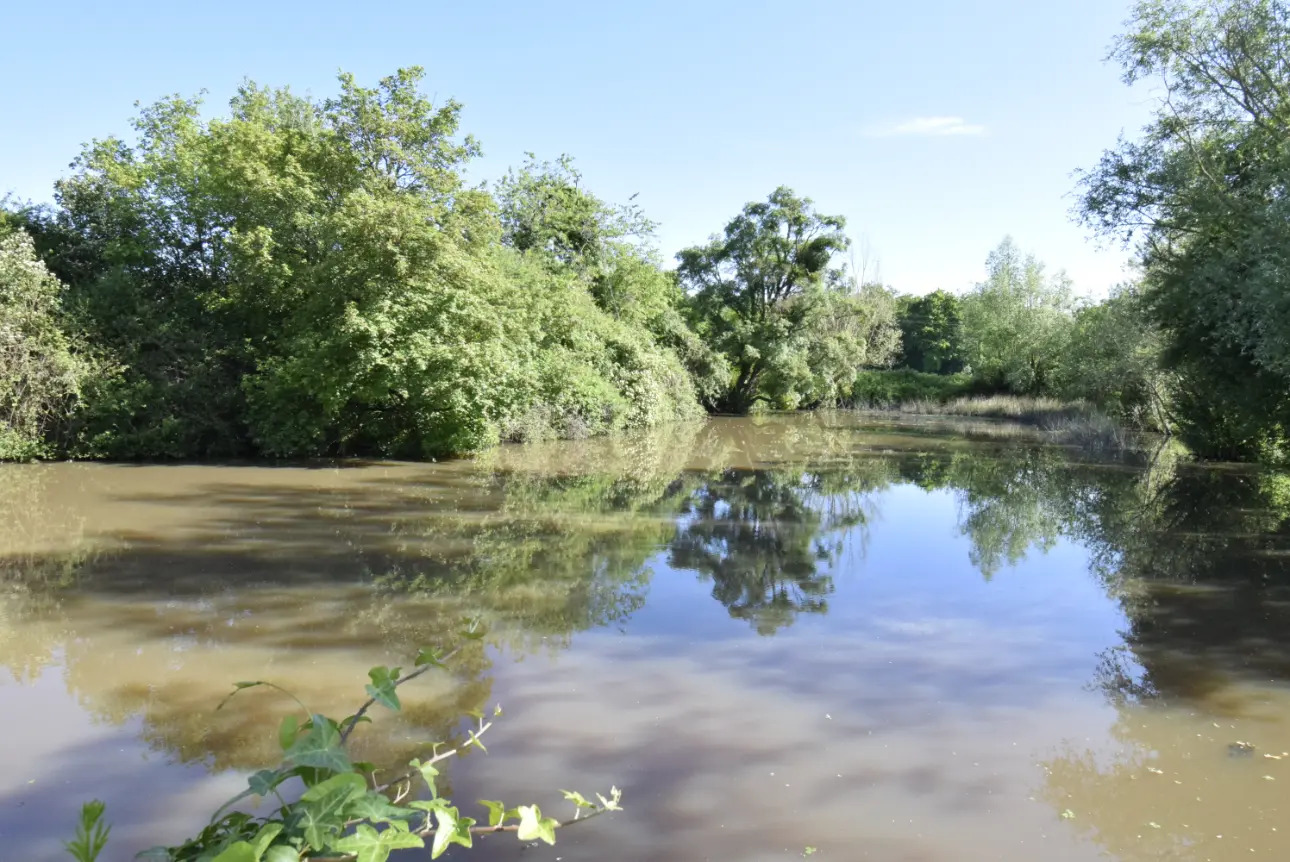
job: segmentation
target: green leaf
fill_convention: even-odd
[[[421,848],[425,846],[423,840],[418,836],[409,832],[393,828],[388,828],[379,832],[373,827],[367,824],[360,824],[354,832],[334,843],[335,850],[355,855],[358,862],[386,862],[392,851],[399,849]]]
[[[521,841],[541,840],[549,844],[555,844],[555,828],[560,825],[554,818],[543,817],[537,805],[518,806],[520,821],[517,836]]]
[[[82,805],[80,818],[74,839],[64,843],[65,850],[79,862],[94,862],[102,851],[110,833],[111,827],[103,823],[102,818],[105,811],[105,803],[99,800],[94,800]]]
[[[351,799],[355,796],[366,791],[366,784],[362,777],[353,773],[343,773],[332,777],[306,790],[296,810],[300,818],[300,828],[311,848],[318,851],[329,850],[334,838],[340,834],[346,822],[345,811]]]
[[[334,724],[321,715],[314,715],[311,719],[308,731],[298,738],[285,753],[286,758],[295,765],[319,768],[339,773],[346,773],[353,767],[340,742],[340,735]]]
[[[265,823],[256,836],[253,843],[257,860],[261,859],[272,842],[283,830],[284,824],[275,822]]]
[[[405,820],[417,813],[412,809],[392,804],[387,797],[377,791],[370,791],[351,800],[345,814],[350,819],[360,819],[375,823],[401,823],[406,828]]]
[[[212,862],[260,862],[260,857],[253,845],[245,841],[237,841],[215,857]]]
[[[493,827],[503,824],[507,816],[507,810],[503,803],[497,801],[483,800],[479,800],[479,803],[488,809],[489,813],[488,824]]]
[[[593,809],[597,807],[586,799],[580,793],[575,791],[560,790],[566,800],[572,801],[579,809],[584,808]]]
[[[621,792],[616,786],[612,786],[610,797],[607,799],[602,795],[598,793],[596,795],[602,807],[607,811],[618,811],[622,810],[619,803],[621,798]]]
[[[468,746],[474,746],[487,753],[487,749],[480,740],[479,736],[473,731],[468,730],[469,739],[466,744]]]
[[[437,797],[436,778],[440,775],[439,770],[429,763],[424,764],[418,759],[413,759],[408,764],[414,768],[418,769],[429,788],[432,796]]]
[[[371,668],[368,673],[372,683],[364,687],[369,696],[378,703],[396,712],[402,708],[396,690],[396,685],[401,668],[392,669],[382,666]]]
[[[279,844],[269,848],[262,858],[261,862],[299,862],[299,852],[291,846]]]
[[[438,858],[453,843],[469,848],[473,843],[473,836],[470,830],[475,822],[472,818],[460,818],[457,809],[443,804],[434,810],[437,823],[433,841],[431,859]]]
[[[354,773],[343,773],[331,777],[324,781],[308,789],[301,797],[303,801],[315,801],[324,799],[345,790],[345,798],[348,799],[360,792],[366,792],[366,783],[362,777]]]
[[[262,797],[269,795],[274,789],[286,779],[287,775],[271,770],[260,770],[248,779],[249,793]]]
[[[299,729],[299,722],[296,714],[289,714],[283,718],[279,728],[279,739],[280,747],[285,751],[291,747],[295,740]]]

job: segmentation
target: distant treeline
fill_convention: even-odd
[[[1286,452],[1290,421],[1290,196],[1290,13],[1280,0],[1142,2],[1116,50],[1127,80],[1165,76],[1171,99],[1137,141],[1124,141],[1082,177],[1082,215],[1089,225],[1134,243],[1143,276],[1096,304],[1074,302],[1069,282],[1005,240],[988,258],[988,278],[969,293],[909,297],[861,280],[838,263],[849,244],[843,219],[817,213],[810,201],[783,187],[747,206],[706,244],[683,250],[670,271],[650,244],[654,226],[636,206],[610,204],[589,193],[570,160],[529,161],[487,188],[467,186],[462,173],[479,146],[459,131],[459,104],[434,105],[421,93],[421,69],[403,69],[369,89],[343,74],[336,96],[320,101],[246,83],[220,119],[203,119],[198,101],[170,98],[139,112],[131,141],[108,137],[86,146],[46,207],[10,201],[0,209],[0,457],[186,458],[365,454],[421,458],[478,450],[503,440],[586,435],[729,412],[872,403],[875,369],[900,367],[931,375],[955,375],[952,390],[1050,396],[1088,402],[1130,424],[1183,431],[1203,455],[1278,458]]]

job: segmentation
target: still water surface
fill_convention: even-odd
[[[1098,460],[1017,435],[877,424],[871,416],[821,415],[712,422],[648,437],[504,448],[478,461],[313,467],[44,465],[0,467],[0,838],[4,859],[56,859],[82,800],[105,798],[114,827],[108,859],[185,837],[276,754],[275,726],[290,705],[258,690],[214,712],[235,679],[268,679],[288,685],[313,709],[341,716],[357,705],[368,666],[407,663],[420,644],[451,642],[461,616],[479,615],[491,634],[462,653],[455,674],[404,688],[406,707],[354,735],[362,759],[397,765],[434,740],[460,738],[467,711],[502,703],[506,714],[489,735],[489,755],[468,755],[448,771],[454,797],[533,801],[562,817],[558,788],[623,789],[626,812],[565,831],[554,849],[493,836],[465,858],[488,860],[788,860],[815,846],[820,860],[1290,860],[1290,662],[1290,481],[1231,467],[1188,467],[1163,450]]]

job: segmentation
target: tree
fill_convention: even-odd
[[[1168,433],[1172,430],[1171,411],[1175,376],[1161,366],[1161,335],[1144,310],[1140,291],[1135,284],[1119,285],[1104,302],[1080,307],[1075,313],[1069,341],[1056,379],[1056,389],[1064,398],[1088,401],[1113,414],[1122,421],[1140,427],[1150,427]]]
[[[1009,236],[987,258],[988,278],[964,298],[961,308],[963,350],[972,373],[983,384],[1021,394],[1044,394],[1050,391],[1054,374],[1065,351],[1071,320],[1070,282],[1063,272],[1051,277],[1045,275],[1043,263],[1032,255],[1023,256]]]
[[[572,221],[529,220],[528,234],[520,229],[526,192],[504,200],[505,221],[487,191],[466,187],[461,174],[479,146],[459,131],[459,103],[434,104],[420,91],[421,69],[401,69],[369,88],[342,74],[338,95],[319,102],[249,83],[240,88],[226,117],[205,120],[196,101],[173,98],[144,109],[135,122],[136,141],[100,140],[86,148],[73,175],[58,186],[59,211],[32,218],[54,264],[70,275],[69,304],[88,333],[116,359],[121,372],[96,388],[79,417],[85,453],[118,457],[357,454],[423,457],[474,451],[503,439],[558,434],[576,436],[694,416],[700,411],[681,360],[639,327],[640,308],[676,295],[667,276],[604,231],[582,243]],[[631,269],[636,301],[606,312],[590,290],[617,262]],[[548,176],[524,175],[538,191],[558,184]],[[594,198],[564,197],[565,205],[601,207]]]
[[[842,270],[833,267],[833,255],[848,248],[844,218],[817,214],[810,199],[797,197],[789,188],[779,187],[763,202],[750,203],[707,245],[685,249],[678,254],[678,275],[690,298],[693,322],[700,335],[727,358],[731,367],[730,378],[713,407],[722,412],[744,413],[773,397],[765,385],[769,376],[780,376],[775,399],[783,406],[796,406],[802,395],[796,388],[815,371],[809,345],[813,325],[828,317],[830,307],[846,284]]]
[[[924,373],[947,374],[960,372],[964,366],[961,325],[961,300],[956,296],[940,289],[919,297],[910,296],[902,298],[899,313],[903,362],[905,366]]]
[[[1203,3],[1178,0],[1141,1],[1111,56],[1123,67],[1126,84],[1152,78],[1164,90],[1154,120],[1136,141],[1123,140],[1082,177],[1081,215],[1087,224],[1133,245],[1143,268],[1143,304],[1163,335],[1165,363],[1179,374],[1177,412],[1193,442],[1204,454],[1232,456],[1284,455],[1290,425],[1290,295],[1283,289],[1290,266],[1290,202],[1285,193],[1290,174],[1290,150],[1284,145],[1290,130],[1290,5],[1280,0],[1227,0]]]
[[[65,330],[61,306],[63,287],[37,257],[32,239],[23,229],[9,229],[0,223],[0,460],[29,458],[45,451],[46,438],[61,424],[90,369],[87,359],[76,351],[79,346]]]

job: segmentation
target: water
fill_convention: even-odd
[[[236,679],[281,681],[314,709],[341,716],[360,702],[368,666],[407,663],[419,645],[455,642],[461,616],[479,616],[490,632],[454,660],[455,676],[434,675],[404,688],[405,712],[380,714],[354,737],[362,759],[397,766],[435,740],[461,739],[468,711],[502,703],[506,713],[486,737],[489,755],[471,754],[449,768],[446,783],[459,802],[496,797],[568,816],[557,789],[623,790],[626,812],[565,830],[553,849],[491,836],[464,859],[505,860],[796,859],[813,846],[822,860],[1233,860],[1290,858],[1290,496],[1286,478],[1232,467],[1187,467],[1163,449],[1099,461],[996,427],[897,426],[841,413],[714,422],[649,437],[504,448],[474,463],[329,465],[324,467],[45,465],[0,467],[0,846],[3,859],[57,859],[83,799],[105,798],[114,828],[107,859],[186,837],[276,754],[275,726],[291,704],[271,692],[249,691],[215,712]]]

